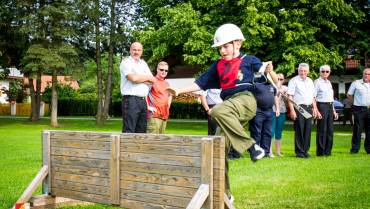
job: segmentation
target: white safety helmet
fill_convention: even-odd
[[[228,23],[221,26],[216,30],[214,37],[214,45],[213,43],[212,47],[217,47],[235,40],[240,40],[244,41],[245,39],[239,27],[233,24]]]

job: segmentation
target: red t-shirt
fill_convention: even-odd
[[[157,108],[155,112],[148,111],[148,117],[152,117],[159,118],[166,120],[169,118],[169,106],[168,102],[170,95],[166,90],[166,88],[170,86],[169,85],[166,81],[158,76],[156,76],[156,82],[154,82],[149,93],[147,98],[149,106]]]

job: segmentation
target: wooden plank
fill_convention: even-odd
[[[110,151],[92,150],[84,149],[68,148],[52,147],[51,150],[51,155],[59,156],[78,157],[82,158],[99,159],[110,159]]]
[[[121,198],[124,199],[140,201],[142,202],[149,203],[157,204],[167,206],[173,206],[178,207],[185,208],[189,202],[190,202],[191,198],[176,197],[172,196],[157,194],[150,193],[140,192],[129,190],[122,190],[121,188]]]
[[[207,198],[209,197],[210,193],[209,194],[210,190],[209,185],[205,184],[201,184],[199,188],[192,199],[191,200],[189,204],[187,205],[186,209],[200,209],[204,204]]]
[[[50,137],[50,132],[46,131],[43,131],[42,134],[42,165],[44,166],[48,166],[48,173],[51,174],[51,168],[50,149],[50,142],[51,144]],[[42,184],[42,193],[45,194],[49,194],[51,189],[51,179],[50,175],[47,175],[44,180]]]
[[[53,187],[56,188],[63,188],[64,190],[68,190],[86,193],[89,194],[94,194],[108,196],[109,194],[109,187],[101,186],[103,185],[92,185],[84,183],[72,182],[70,181],[58,180],[57,179],[53,181]]]
[[[121,158],[121,172],[127,171],[136,172],[149,173],[160,174],[171,175],[189,177],[196,177],[194,178],[200,177],[201,173],[199,167],[185,167],[181,166],[165,165],[146,163],[126,162],[122,160],[122,156]]]
[[[56,156],[52,155],[51,158],[51,163],[54,164],[59,164],[75,166],[89,167],[96,168],[101,168],[105,169],[108,168],[109,164],[109,160],[96,159],[82,158],[74,157],[60,156]]]
[[[202,164],[201,169],[202,167],[201,174],[201,180],[203,185],[208,185],[208,189],[209,189],[208,193],[209,195],[205,203],[204,204],[204,208],[211,209],[213,209],[213,158],[213,143],[212,139],[208,138],[203,138],[206,140],[203,140],[202,145],[202,155],[201,162]]]
[[[62,207],[73,206],[80,205],[78,206],[87,205],[92,205],[96,203],[94,203],[81,201],[68,198],[60,197],[55,197],[48,195],[37,195],[39,196],[34,196],[30,199],[31,207],[33,209],[38,209],[57,208]]]
[[[229,199],[225,193],[224,194],[224,201],[226,208],[231,209],[235,209],[235,207],[230,203]]]
[[[200,167],[200,157],[179,156],[164,155],[156,154],[136,153],[121,152],[122,159],[120,160],[125,161],[129,161],[139,163],[152,163],[164,165],[174,165],[181,166],[196,167]]]
[[[107,178],[94,177],[90,176],[78,175],[69,174],[65,173],[61,173],[56,172],[51,174],[53,175],[52,181],[52,185],[55,180],[61,180],[87,184],[94,185],[98,185],[102,186],[109,187],[109,179]]]
[[[201,182],[200,178],[196,178],[179,176],[160,174],[147,173],[137,172],[133,172],[125,171],[121,173],[121,180],[128,181],[132,181],[149,183],[156,184],[163,184],[173,186],[185,187],[194,188],[198,188]]]
[[[41,169],[37,174],[30,184],[22,194],[18,200],[17,199],[16,203],[25,203],[30,199],[32,195],[40,184],[42,184],[43,180],[44,180],[48,173],[48,166],[44,165]]]
[[[111,148],[112,148],[110,156],[109,177],[110,185],[110,189],[109,193],[111,202],[111,204],[119,205],[120,203],[120,160],[119,162],[120,156],[120,136],[118,135],[111,135]]]
[[[165,185],[147,183],[130,181],[121,181],[121,188],[125,190],[130,190],[140,192],[145,192],[149,193],[165,195],[172,196],[189,198],[190,200],[196,191],[196,188],[180,187]]]
[[[121,203],[120,206],[125,208],[140,209],[184,209],[181,207],[177,207],[165,205],[154,204],[152,203],[148,203],[140,201],[131,200],[121,199]]]
[[[106,169],[96,168],[88,167],[76,166],[57,164],[53,164],[53,166],[51,172],[52,173],[56,172],[61,173],[66,173],[78,175],[82,175],[89,176],[105,178],[109,178],[109,172],[108,168]]]
[[[90,194],[76,191],[66,190],[65,190],[61,188],[52,188],[54,197],[55,196],[59,196],[62,197],[71,198],[73,199],[85,201],[98,203],[105,204],[110,204],[110,201],[109,196],[104,195]]]
[[[177,144],[151,144],[129,143],[122,143],[121,145],[121,149],[126,151],[125,152],[139,153],[156,154],[161,154],[165,153],[167,155],[185,156],[189,156],[200,157],[201,149],[200,145],[194,146],[190,146],[184,145],[180,146]]]
[[[164,135],[152,134],[132,134],[122,133],[121,136],[121,142],[124,143],[129,143],[150,144],[162,144],[160,145],[171,144],[188,145],[197,144],[201,144],[202,137],[200,136],[184,135],[172,135],[168,134]]]
[[[111,150],[109,141],[101,140],[97,141],[87,140],[65,139],[53,139],[51,142],[51,146],[54,147],[74,148],[80,148],[92,150],[96,150],[109,151]]]
[[[223,137],[216,137],[218,138],[214,138],[214,151],[213,156],[214,154],[214,158],[213,165],[214,163],[213,174],[213,199],[214,197],[213,205],[214,203],[213,208],[216,209],[224,209],[224,204],[225,206],[223,199],[224,199],[225,187],[225,138]]]
[[[76,131],[50,131],[52,140],[53,139],[66,139],[85,140],[104,140],[109,142],[110,140],[110,135],[113,133],[105,132],[96,132]]]

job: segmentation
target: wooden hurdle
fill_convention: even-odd
[[[224,193],[225,177],[225,143],[223,137],[213,136],[167,135],[135,134],[65,131],[44,131],[42,135],[43,141],[43,175],[42,182],[44,195],[34,198],[31,202],[31,207],[38,208],[56,207],[56,198],[61,198],[79,204],[77,200],[96,203],[115,205],[130,209],[164,208],[173,209],[197,209],[201,208],[214,209],[233,208]],[[22,199],[23,203],[29,201],[30,194],[27,194],[26,198]],[[63,199],[58,201],[63,204]],[[40,177],[37,182],[41,183]]]

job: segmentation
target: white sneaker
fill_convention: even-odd
[[[230,196],[229,200],[231,205],[233,205],[235,199],[234,199],[233,195],[230,195]]]
[[[254,162],[256,162],[256,161],[261,159],[265,156],[265,152],[259,145],[255,144],[250,148],[249,152],[250,151],[251,160]]]

